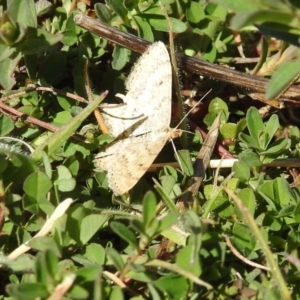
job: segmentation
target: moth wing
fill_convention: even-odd
[[[107,172],[108,185],[115,195],[120,195],[129,191],[139,180],[149,168],[169,138],[169,134],[166,132],[161,132],[156,139],[146,139],[138,137],[130,139],[121,140],[115,143],[112,147],[108,147],[108,149],[96,157],[95,164],[99,169]]]
[[[160,130],[170,125],[171,111],[172,83],[172,72],[170,60],[168,52],[165,46],[162,42],[157,42],[148,47],[148,48],[134,65],[125,83],[128,92],[123,98],[125,105],[112,108],[102,108],[104,121],[109,129],[111,135],[116,136],[129,127],[141,117],[146,116],[147,120],[132,132],[134,135],[143,134],[149,130],[153,131]]]

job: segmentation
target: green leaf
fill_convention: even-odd
[[[257,25],[256,23],[256,26],[263,35],[270,36],[279,39],[297,47],[299,47],[300,45],[299,35],[300,35],[299,29],[289,26],[284,25],[286,24],[274,23],[265,23],[262,25]]]
[[[103,99],[103,97],[99,97],[99,98],[88,105],[81,113],[76,116],[66,125],[60,128],[59,130],[52,134],[52,136],[36,149],[32,156],[33,160],[40,160],[42,156],[42,151],[46,151],[49,156],[70,137],[87,117],[91,113],[93,112]]]
[[[112,67],[116,70],[122,70],[129,60],[130,55],[131,51],[126,48],[116,45],[114,48],[112,56],[113,56]]]
[[[52,179],[52,166],[51,166],[49,158],[45,152],[43,152],[43,164],[45,172],[45,174],[49,177],[47,178]]]
[[[239,136],[239,140],[243,142],[244,143],[244,147],[258,149],[256,150],[261,150],[261,148],[258,141],[254,138],[246,134],[242,133],[240,133]]]
[[[169,213],[168,215],[163,218],[159,221],[159,225],[156,231],[157,231],[157,234],[162,232],[170,228],[176,221],[179,216],[177,213]]]
[[[217,97],[215,97],[209,104],[209,112],[217,114],[221,111],[227,112],[228,110],[228,106],[225,101]]]
[[[187,7],[186,16],[188,21],[196,24],[197,23],[201,21],[201,20],[205,18],[205,15],[204,10],[201,4],[197,2],[193,1],[191,1],[188,8]]]
[[[183,172],[188,176],[192,176],[194,174],[193,165],[191,160],[191,156],[189,151],[187,150],[180,150],[176,152],[179,155],[175,155],[175,156],[178,161],[179,158],[179,163],[182,168]]]
[[[236,247],[237,245],[238,249],[240,249],[244,250],[247,249],[252,250],[254,247],[252,240],[252,233],[250,229],[247,225],[238,223],[234,223],[232,233],[232,241]]]
[[[84,256],[93,262],[100,266],[104,265],[104,264],[106,261],[106,256],[105,249],[99,244],[93,243],[89,243],[85,248],[85,252]]]
[[[1,137],[9,134],[14,128],[14,121],[13,123],[12,119],[5,115],[1,115],[0,118],[0,135]]]
[[[41,237],[35,237],[31,239],[28,243],[29,246],[33,249],[44,252],[47,250],[50,250],[52,254],[56,257],[62,256],[61,255],[61,250],[58,245],[53,238],[54,237],[39,236]],[[57,275],[56,272],[56,268],[54,272],[52,272],[52,276],[54,277]]]
[[[269,99],[273,99],[278,97],[290,84],[293,80],[295,78],[299,75],[300,71],[300,59],[298,58],[298,59],[288,62],[281,64],[274,74],[272,76],[271,80],[270,80],[266,90],[266,98]],[[298,56],[300,55],[300,50],[298,50]]]
[[[79,162],[76,157],[72,156],[73,157],[69,157],[65,160],[64,164],[68,169],[71,173],[72,176],[76,176],[78,174],[79,168]]]
[[[251,175],[249,166],[242,162],[235,162],[233,166],[234,177],[239,179],[241,182],[245,182],[249,180]]]
[[[66,111],[68,111],[74,104],[74,102],[68,98],[64,96],[61,95],[57,95],[57,100],[60,106]]]
[[[14,73],[15,69],[21,58],[21,53],[15,53],[15,54],[4,60],[0,62],[0,74],[2,74],[0,77],[0,85],[2,85],[4,89],[9,90],[14,86],[16,82],[12,75]]]
[[[60,275],[58,271],[58,259],[56,255],[50,250],[46,250],[48,251],[43,252],[45,262],[47,270],[47,272],[49,275],[49,277],[59,279]]]
[[[73,285],[69,291],[68,290],[68,295],[70,295],[70,297],[82,299],[87,299],[89,296],[89,292],[84,288],[79,285]],[[103,270],[102,269],[98,267],[98,273],[99,273]],[[82,269],[79,270],[79,271],[80,272]],[[97,275],[100,276],[99,274]]]
[[[162,175],[164,176],[160,176],[161,185],[166,195],[167,195],[171,198],[172,198],[181,194],[182,193],[175,177],[168,175]]]
[[[124,225],[122,223],[113,221],[110,224],[111,229],[123,239],[128,243],[131,244],[129,245],[135,249],[138,249],[138,243],[136,238],[133,232],[128,228]]]
[[[122,287],[117,286],[113,286],[110,294],[110,299],[113,300],[123,300],[124,298],[123,292],[121,288]]]
[[[295,218],[297,214],[297,218],[299,218],[299,204],[295,205],[297,206],[293,205],[288,205],[283,207],[278,213],[276,217],[279,218],[281,218],[289,216],[293,214],[293,213],[295,214],[294,216]]]
[[[11,56],[12,56],[15,51],[15,49],[6,45],[7,44],[1,44],[0,42],[0,63],[4,61]]]
[[[222,189],[220,188],[216,189],[211,185],[206,185],[205,188],[205,194],[208,198],[209,200],[205,206],[205,210],[203,214],[206,218],[207,217],[209,213],[213,211],[215,212],[222,217],[227,218],[233,215],[234,210],[231,204],[228,200],[228,197],[223,196]],[[240,178],[238,180],[242,181]]]
[[[101,276],[101,275],[103,271],[101,267],[97,266],[89,266],[87,267],[79,269],[76,273],[79,284],[80,282],[82,286],[85,282],[89,281],[93,281]],[[79,299],[87,299],[88,297],[88,295],[87,295],[84,297]]]
[[[74,178],[72,178],[72,175],[68,169],[64,166],[58,166],[57,169],[57,179],[54,183],[61,192],[66,192],[71,191],[75,188],[76,184],[76,182]]]
[[[262,119],[257,109],[253,107],[250,107],[247,112],[246,117],[246,121],[249,132],[251,137],[255,139],[258,143],[259,141],[259,137],[264,130],[265,129],[264,126]],[[263,150],[265,145],[260,145]]]
[[[177,300],[185,298],[188,293],[189,287],[188,281],[185,277],[177,275],[172,275],[170,276],[164,276],[160,278],[153,283],[155,287],[159,289],[162,293],[166,294],[168,299],[172,299]]]
[[[272,209],[273,210],[277,211],[276,206],[275,202],[274,204],[275,194],[274,196],[273,182],[267,181],[268,182],[264,182],[261,186],[258,187],[258,192],[262,197],[270,206]]]
[[[293,210],[294,220],[299,223],[300,223],[300,202],[299,204],[298,202],[296,206],[291,206],[295,209]]]
[[[283,225],[283,221],[282,217],[281,219],[276,218],[276,212],[270,211],[268,211],[265,216],[264,220],[263,221],[263,226],[268,228],[269,231],[277,231],[281,230],[281,229]]]
[[[37,200],[40,198],[44,198],[46,195],[50,190],[52,186],[52,184],[49,178],[43,173],[39,171],[28,176],[25,181],[23,185],[23,189],[26,194],[31,197]]]
[[[133,20],[136,22],[138,29],[138,36],[150,42],[152,42],[154,41],[154,37],[152,29],[149,23],[139,16],[135,15],[137,16],[133,16]]]
[[[10,163],[9,168],[6,169],[4,177],[5,178],[5,182],[10,182],[8,183],[13,185],[9,187],[13,189],[18,188],[20,187],[18,186],[22,186],[27,177],[31,174],[39,169],[33,162],[29,157],[13,152],[5,150],[6,149],[1,149],[1,152],[6,153],[10,156]]]
[[[39,208],[46,214],[48,215],[52,214],[55,208],[51,202],[45,198],[41,198],[43,199],[38,199]]]
[[[35,4],[36,12],[39,17],[45,14],[50,13],[52,8],[53,8],[53,4],[50,2],[46,0],[38,0]]]
[[[69,15],[67,20],[66,22],[66,26],[64,30],[64,36],[62,40],[62,43],[68,46],[72,46],[73,45],[77,42],[78,38],[76,30],[77,29],[73,19],[75,14],[73,13]],[[63,70],[62,66],[61,69]]]
[[[218,52],[217,54],[217,52],[215,43],[213,43],[209,46],[211,47],[207,47],[207,45],[205,45],[204,50],[205,53],[203,54],[202,58],[207,61],[212,63],[216,60]]]
[[[280,127],[278,115],[273,114],[269,119],[267,123],[265,125],[265,131],[269,138],[269,139],[266,146],[269,145],[270,142],[275,135],[275,134],[279,128]]]
[[[71,113],[68,111],[62,111],[60,112],[59,112],[53,116],[53,120],[52,124],[56,125],[57,126],[61,126],[69,123],[72,118],[73,118]]]
[[[23,198],[23,204],[24,210],[31,212],[31,213],[36,214],[39,212],[39,206],[37,201],[38,200],[34,198],[27,195],[24,195]]]
[[[46,252],[42,252],[38,253],[35,265],[35,270],[37,281],[42,283],[47,286],[47,284],[48,284],[53,281],[53,279],[51,275],[48,271],[48,264],[46,256],[47,256],[47,250]]]
[[[49,46],[54,45],[58,43],[63,39],[63,35],[60,33],[53,35],[43,29],[39,29],[31,28],[32,27],[28,28],[24,40],[16,45],[16,51],[19,52],[23,53],[25,55],[35,54],[40,52],[49,50]]]
[[[259,137],[259,144],[260,144],[262,149],[266,149],[267,145],[268,140],[269,142],[269,136],[265,133],[267,132],[262,132]],[[261,151],[260,153],[262,153]]]
[[[294,126],[293,125],[290,129],[290,135],[293,140],[295,140],[300,139],[300,131],[298,127]]]
[[[24,272],[24,273],[29,270],[33,270],[34,268],[34,261],[32,256],[28,254],[23,254],[23,255],[19,257],[15,260],[13,261],[9,261],[5,258],[4,258],[2,254],[1,259],[0,259],[3,266],[8,266],[11,271],[12,269],[12,275],[11,273],[10,279],[11,283],[15,283],[20,284],[19,280],[17,278],[13,278],[13,273],[15,274],[19,272]],[[23,296],[25,295],[21,295],[21,297]]]
[[[262,155],[272,155],[276,154],[278,156],[282,154],[291,147],[291,140],[287,138],[283,138],[281,139],[280,139],[271,144],[269,148],[267,150],[260,153]],[[276,158],[275,156],[274,158]]]
[[[151,226],[151,224],[156,218],[156,206],[157,204],[155,194],[152,192],[147,192],[144,197],[143,200],[143,223],[146,229],[149,226]]]
[[[8,11],[6,11],[2,13],[0,21],[1,22],[0,33],[0,43],[8,46],[12,46],[16,44],[21,41],[24,37],[25,33],[25,28],[19,23],[15,22],[15,20],[10,16]]]
[[[204,56],[207,57],[205,56],[216,59],[215,58],[217,54],[216,51],[216,42],[217,44],[216,36],[220,27],[221,24],[226,20],[226,16],[227,12],[220,6],[216,5],[212,3],[209,3],[206,8],[206,11],[210,13],[210,21],[206,20],[207,24],[203,29],[201,29],[200,35],[206,36],[202,43],[202,51],[205,51]],[[212,44],[211,41],[215,41]]]
[[[134,219],[131,222],[131,228],[135,231],[141,235],[146,235],[146,229],[144,225],[140,220]],[[147,239],[148,241],[148,237],[147,235]]]
[[[256,206],[256,201],[254,193],[252,189],[250,188],[245,188],[241,190],[240,190],[237,195],[240,198],[250,214],[251,214],[253,217],[255,212]],[[239,209],[236,203],[234,204],[235,208],[236,216],[242,221],[244,220],[244,216],[242,212]]]
[[[240,161],[251,167],[260,167],[262,166],[262,162],[260,161],[259,157],[256,153],[252,152],[242,152],[239,156]]]
[[[111,261],[111,262],[114,266],[119,272],[122,272],[125,266],[124,262],[121,256],[115,249],[111,248],[107,248],[106,251],[107,255]]]
[[[97,214],[90,214],[82,219],[80,226],[80,242],[84,245],[90,240],[103,225],[107,222],[108,218],[108,216],[101,215]]]
[[[123,4],[123,1],[121,0],[107,0],[106,2],[112,9],[116,14],[120,16],[122,20],[126,23],[128,19],[127,15],[128,13],[126,9]]]
[[[176,258],[176,264],[183,269],[193,274],[198,277],[200,276],[202,272],[202,268],[199,255],[199,251],[195,256],[194,246],[192,245],[188,245],[186,246],[180,250]]]
[[[261,9],[263,8],[263,4],[261,0],[254,0],[250,2],[249,1],[239,0],[232,1],[230,0],[214,0],[213,2],[217,3],[237,13],[240,12],[244,12],[256,10]]]
[[[283,178],[277,178],[274,180],[274,184],[273,186],[274,190],[274,194],[275,198],[274,199],[277,203],[281,205],[281,207],[286,206],[284,205],[289,205],[291,202],[296,203],[294,196],[295,198],[295,196],[288,182]]]
[[[19,111],[26,115],[32,116],[38,118],[42,117],[43,116],[43,112],[39,110],[39,108],[35,106],[31,105],[25,105],[27,106],[23,106],[19,108]]]
[[[162,199],[170,211],[177,213],[178,211],[178,209],[173,201],[160,184],[154,179],[153,180],[155,183],[155,188],[158,193],[159,193],[162,198]]]
[[[262,9],[257,11],[246,12],[240,13],[233,17],[231,21],[231,27],[236,30],[238,30],[242,28],[243,27],[254,24],[258,24],[258,25],[266,23],[278,23],[291,26],[297,28],[297,26],[299,26],[297,19],[295,18],[294,17],[292,13],[288,12],[272,11],[271,9],[267,10]]]
[[[149,290],[151,299],[156,300],[161,300],[161,298],[158,291],[155,289],[153,285],[149,282],[147,286]]]
[[[220,132],[222,136],[223,139],[225,140],[229,139],[233,139],[237,138],[237,128],[238,130],[237,124],[231,123],[226,123],[225,125],[224,123],[220,129]]]
[[[194,261],[196,262],[200,259],[199,254],[201,250],[202,243],[203,237],[202,223],[198,216],[194,211],[190,210],[189,210],[180,215],[179,221],[180,220],[184,220],[182,221],[187,224],[186,227],[188,227],[191,232],[190,236],[188,238],[188,245],[192,246],[192,252],[190,257],[190,261]],[[199,262],[199,266],[201,267],[200,260]],[[194,271],[197,269],[195,267]],[[191,272],[193,272],[192,269]]]
[[[111,13],[107,6],[105,4],[101,3],[96,3],[94,6],[95,12],[97,16],[98,19],[103,22],[107,24],[109,24],[111,20]]]
[[[29,300],[39,298],[39,297],[46,298],[50,295],[49,294],[45,285],[40,283],[24,283],[20,284],[8,284],[6,287],[8,294],[16,299],[20,299]]]
[[[149,23],[155,30],[165,32],[169,32],[170,30],[169,25],[167,21],[164,17],[156,15],[144,14],[140,14],[140,17],[143,18],[149,22]],[[177,19],[170,17],[170,21],[172,26],[172,31],[175,33],[182,33],[186,31],[187,27],[185,23]]]
[[[8,7],[8,12],[11,18],[12,18],[17,22],[21,24],[25,27],[32,27],[36,28],[37,26],[37,16],[36,12],[35,3],[33,0],[27,0],[21,1],[15,0],[11,0]]]

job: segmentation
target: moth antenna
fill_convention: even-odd
[[[189,110],[178,124],[175,128],[176,130],[180,125],[187,117],[196,106],[201,102],[202,102],[202,100],[213,90],[211,89],[206,93],[205,93],[201,99]]]
[[[183,169],[180,158],[177,152],[177,150],[173,141],[173,139],[170,140],[170,141],[172,145],[173,149],[179,164],[181,170],[183,173]]]

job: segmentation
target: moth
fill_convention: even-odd
[[[151,165],[168,140],[181,136],[181,131],[177,129],[171,129],[169,125],[171,120],[172,74],[171,64],[168,51],[162,42],[156,42],[148,47],[133,67],[125,83],[127,95],[115,95],[122,99],[125,104],[112,108],[103,106],[101,109],[104,120],[109,132],[115,139],[111,144],[102,151],[96,155],[94,162],[97,170],[107,172],[108,185],[115,195],[120,195],[129,191],[140,179]]]

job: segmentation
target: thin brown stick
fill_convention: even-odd
[[[14,118],[14,116],[16,116],[32,124],[34,124],[45,129],[49,131],[55,132],[55,131],[59,130],[60,127],[50,124],[33,117],[27,115],[5,104],[1,101],[0,102],[0,111],[3,111],[3,113],[9,112],[10,114],[8,115],[12,118]],[[82,136],[78,134],[75,134],[71,137],[79,141],[84,142],[87,140]],[[10,115],[12,114],[13,116]]]
[[[181,201],[185,204],[183,205],[189,206],[189,203],[194,199],[195,199],[203,179],[211,157],[218,137],[220,121],[221,113],[219,113],[212,125],[208,134],[198,154],[195,162],[193,166],[194,170],[193,176],[188,180],[187,185],[185,192],[181,198]],[[193,203],[196,205],[196,202]]]
[[[76,101],[85,103],[89,103],[88,101],[81,97],[68,92],[63,91],[58,89],[46,87],[33,87],[17,92],[13,94],[0,98],[0,111],[4,114],[15,120],[17,118],[21,118],[25,120],[30,123],[34,124],[45,129],[53,132],[57,131],[60,127],[50,124],[33,117],[27,115],[3,103],[6,101],[23,95],[24,95],[33,91],[45,91],[50,92],[54,94],[59,94],[67,97]],[[78,134],[75,134],[71,137],[79,141],[84,142],[86,141],[84,137]]]
[[[226,244],[230,249],[235,256],[245,263],[253,267],[261,269],[268,271],[270,271],[270,268],[259,264],[252,261],[243,256],[242,254],[238,252],[236,248],[235,248],[231,242],[231,241],[228,237],[224,235],[225,241],[226,239]]]
[[[85,89],[87,93],[88,97],[88,101],[90,102],[94,101],[93,95],[91,90],[91,86],[90,79],[88,75],[88,61],[86,61],[84,68],[84,69]],[[109,132],[109,131],[99,110],[97,109],[94,110],[94,115],[103,134],[108,134]]]
[[[265,93],[269,80],[258,76],[247,74],[207,62],[195,58],[189,57],[181,53],[177,52],[176,55],[178,66],[188,71],[224,82],[247,89],[247,90],[259,93]],[[143,53],[149,45],[150,43],[129,33],[123,32],[99,21],[93,19],[83,14],[79,14],[75,16],[74,21],[77,25],[95,34],[136,52]],[[281,101],[286,101],[283,97],[290,98],[300,99],[300,87],[294,86],[294,85],[282,95]]]
[[[84,103],[88,103],[88,101],[84,98],[77,95],[73,94],[72,93],[63,91],[58,89],[45,87],[37,87],[36,90],[39,91],[48,91],[54,93],[52,94],[57,94],[65,96],[76,101]]]
[[[56,126],[42,121],[33,117],[27,115],[9,106],[8,106],[1,101],[0,102],[0,108],[18,117],[23,118],[27,121],[31,123],[39,126],[53,132],[58,130],[60,128]]]
[[[33,91],[46,91],[56,94],[62,95],[79,102],[87,103],[89,102],[85,99],[81,97],[68,92],[63,91],[58,89],[47,87],[38,87],[34,88],[30,88],[8,95],[4,97],[0,98],[0,101],[4,102],[17,97],[22,96]]]

